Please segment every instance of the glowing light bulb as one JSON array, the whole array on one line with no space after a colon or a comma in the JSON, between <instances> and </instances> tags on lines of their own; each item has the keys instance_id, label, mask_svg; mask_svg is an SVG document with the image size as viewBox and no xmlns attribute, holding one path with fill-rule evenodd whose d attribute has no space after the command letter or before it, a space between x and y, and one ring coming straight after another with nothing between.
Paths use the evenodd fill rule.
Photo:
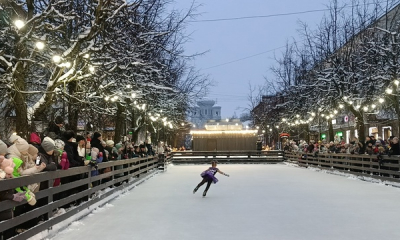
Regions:
<instances>
[{"instance_id":1,"label":"glowing light bulb","mask_svg":"<svg viewBox=\"0 0 400 240\"><path fill-rule=\"evenodd\" d=\"M25 26L25 22L21 20L16 20L14 23L15 26L19 29L23 28Z\"/></svg>"},{"instance_id":2,"label":"glowing light bulb","mask_svg":"<svg viewBox=\"0 0 400 240\"><path fill-rule=\"evenodd\" d=\"M54 55L52 58L53 62L58 63L61 61L61 57L58 55Z\"/></svg>"},{"instance_id":3,"label":"glowing light bulb","mask_svg":"<svg viewBox=\"0 0 400 240\"><path fill-rule=\"evenodd\" d=\"M44 49L45 45L44 43L39 41L40 42L36 42L35 47L36 45L36 48L40 50Z\"/></svg>"}]
</instances>

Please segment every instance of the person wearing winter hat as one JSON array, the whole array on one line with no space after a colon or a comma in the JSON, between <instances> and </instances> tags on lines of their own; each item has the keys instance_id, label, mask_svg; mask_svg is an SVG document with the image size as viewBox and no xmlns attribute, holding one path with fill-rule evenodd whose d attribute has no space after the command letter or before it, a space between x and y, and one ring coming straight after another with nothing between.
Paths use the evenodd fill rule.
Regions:
<instances>
[{"instance_id":1,"label":"person wearing winter hat","mask_svg":"<svg viewBox=\"0 0 400 240\"><path fill-rule=\"evenodd\" d=\"M10 158L15 162L22 161L22 162L17 169L18 171L18 175L31 175L37 173L41 171L45 168L45 164L38 165L38 167L35 163L35 160L37 156L37 150L34 146L27 143L26 140L23 139L19 137L15 140L14 139L14 144L9 147L8 150L9 155L7 156Z\"/></svg>"},{"instance_id":2,"label":"person wearing winter hat","mask_svg":"<svg viewBox=\"0 0 400 240\"><path fill-rule=\"evenodd\" d=\"M6 174L5 178L11 179L9 178L19 177L18 169L22 163L22 160L18 159L5 158L4 156L0 156L0 160L1 164L0 167ZM35 205L36 203L35 195L26 187L17 188L16 189L20 196L23 193L25 195L25 199L27 200L30 205Z\"/></svg>"},{"instance_id":3,"label":"person wearing winter hat","mask_svg":"<svg viewBox=\"0 0 400 240\"><path fill-rule=\"evenodd\" d=\"M107 140L106 143L105 151L108 151L109 155L108 153L108 157L106 153L106 155L108 160L117 160L118 155L117 157L116 153L115 155L113 151L114 145L114 141L110 140Z\"/></svg>"},{"instance_id":4,"label":"person wearing winter hat","mask_svg":"<svg viewBox=\"0 0 400 240\"><path fill-rule=\"evenodd\" d=\"M14 143L18 138L22 138L21 137L14 133L14 134L11 135L8 140L10 144L14 144Z\"/></svg>"},{"instance_id":5,"label":"person wearing winter hat","mask_svg":"<svg viewBox=\"0 0 400 240\"><path fill-rule=\"evenodd\" d=\"M70 164L68 160L67 154L64 150L64 148L65 144L63 140L59 139L56 139L55 142L55 146L56 150L55 151L55 155L57 158L57 162L58 168L62 170L66 170L70 168L69 167ZM59 178L58 178L54 180L53 187L59 186L61 182L63 184L70 182L69 179L71 177L65 177L61 179ZM58 197L65 195L65 193L63 194L58 194Z\"/></svg>"},{"instance_id":6,"label":"person wearing winter hat","mask_svg":"<svg viewBox=\"0 0 400 240\"><path fill-rule=\"evenodd\" d=\"M79 158L78 148L78 144L77 142L73 142L74 136L75 138L75 134L73 131L69 130L65 132L64 132L62 140L63 140L65 144L64 149L67 154L68 160L71 168L74 167L84 166L84 162L82 158L80 156Z\"/></svg>"},{"instance_id":7,"label":"person wearing winter hat","mask_svg":"<svg viewBox=\"0 0 400 240\"><path fill-rule=\"evenodd\" d=\"M7 153L7 148L8 148L6 144L1 140L0 141L0 156L5 156Z\"/></svg>"},{"instance_id":8,"label":"person wearing winter hat","mask_svg":"<svg viewBox=\"0 0 400 240\"><path fill-rule=\"evenodd\" d=\"M102 152L100 152L98 148L93 147L91 150L91 160L89 164L91 166L95 169L91 171L91 176L95 176L99 175L99 172L97 168L98 168L97 164L102 162L103 159ZM96 186L100 183L99 179L98 181L92 182L93 187L94 186Z\"/></svg>"},{"instance_id":9,"label":"person wearing winter hat","mask_svg":"<svg viewBox=\"0 0 400 240\"><path fill-rule=\"evenodd\" d=\"M55 149L60 150L64 150L65 143L61 139L57 139L55 140L54 141Z\"/></svg>"},{"instance_id":10,"label":"person wearing winter hat","mask_svg":"<svg viewBox=\"0 0 400 240\"><path fill-rule=\"evenodd\" d=\"M56 159L54 154L55 146L55 141L48 137L45 137L42 142L40 149L39 147L38 159L41 163L45 163L46 165L44 171L53 171L57 170ZM41 184L41 190L43 185L45 184ZM43 189L47 188L46 187L45 185Z\"/></svg>"}]
</instances>

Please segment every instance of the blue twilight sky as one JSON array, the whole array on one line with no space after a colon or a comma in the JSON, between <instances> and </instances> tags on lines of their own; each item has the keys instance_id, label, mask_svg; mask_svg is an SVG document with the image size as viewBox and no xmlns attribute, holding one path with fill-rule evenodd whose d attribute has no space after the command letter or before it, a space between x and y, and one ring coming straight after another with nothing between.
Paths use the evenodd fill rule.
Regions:
<instances>
[{"instance_id":1,"label":"blue twilight sky","mask_svg":"<svg viewBox=\"0 0 400 240\"><path fill-rule=\"evenodd\" d=\"M275 63L274 55L279 56L283 48L273 51L268 51L284 46L287 40L294 38L299 40L299 21L306 22L314 30L326 11L315 11L317 12L264 18L259 18L230 21L204 22L191 22L187 28L187 33L192 33L190 42L185 45L187 53L210 51L205 55L197 58L193 64L204 74L208 74L216 84L207 97L213 99L222 107L222 118L230 117L235 113L238 117L249 105L247 98L249 91L249 82L253 85L262 85L264 81L264 76L271 77L270 67ZM330 0L226 0L195 0L201 5L196 12L202 13L196 20L230 18L262 15L281 14L326 9ZM189 7L191 0L175 0L173 8L185 10ZM243 60L217 67L215 66L250 56L263 53L263 54Z\"/></svg>"}]
</instances>

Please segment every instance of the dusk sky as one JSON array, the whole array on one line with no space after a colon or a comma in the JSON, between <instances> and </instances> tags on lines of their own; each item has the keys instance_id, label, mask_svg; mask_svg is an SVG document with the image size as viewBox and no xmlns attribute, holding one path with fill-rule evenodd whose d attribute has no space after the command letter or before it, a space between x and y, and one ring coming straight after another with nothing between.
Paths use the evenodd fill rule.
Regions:
<instances>
[{"instance_id":1,"label":"dusk sky","mask_svg":"<svg viewBox=\"0 0 400 240\"><path fill-rule=\"evenodd\" d=\"M208 74L216 84L209 93L207 97L216 100L218 105L222 107L222 118L230 117L235 113L238 117L249 105L247 98L249 92L249 82L254 86L264 84L264 76L269 78L273 76L269 68L275 63L274 55L279 56L287 40L294 38L299 40L299 35L297 31L299 27L298 21L306 22L313 30L327 11L316 11L307 13L260 18L245 19L228 21L210 21L200 22L203 20L284 14L326 9L329 4L329 0L255 0L242 1L234 0L229 1L215 0L196 0L200 5L197 12L202 14L196 18L199 22L191 22L186 31L192 33L191 40L185 47L187 54L208 51L205 55L197 58L193 64L204 74ZM175 9L187 9L192 1L189 0L175 0ZM251 57L246 59L227 64L226 63L241 59Z\"/></svg>"}]
</instances>

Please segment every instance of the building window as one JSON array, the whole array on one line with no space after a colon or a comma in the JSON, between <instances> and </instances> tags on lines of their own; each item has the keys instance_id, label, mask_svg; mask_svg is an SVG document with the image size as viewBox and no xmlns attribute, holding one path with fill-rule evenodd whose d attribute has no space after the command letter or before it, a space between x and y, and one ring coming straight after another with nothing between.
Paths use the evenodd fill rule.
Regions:
<instances>
[{"instance_id":1,"label":"building window","mask_svg":"<svg viewBox=\"0 0 400 240\"><path fill-rule=\"evenodd\" d=\"M207 115L207 110L205 110L205 115Z\"/></svg>"},{"instance_id":2,"label":"building window","mask_svg":"<svg viewBox=\"0 0 400 240\"><path fill-rule=\"evenodd\" d=\"M194 115L197 115L197 112L195 110Z\"/></svg>"},{"instance_id":3,"label":"building window","mask_svg":"<svg viewBox=\"0 0 400 240\"><path fill-rule=\"evenodd\" d=\"M216 111L216 116L218 116L218 111Z\"/></svg>"}]
</instances>

